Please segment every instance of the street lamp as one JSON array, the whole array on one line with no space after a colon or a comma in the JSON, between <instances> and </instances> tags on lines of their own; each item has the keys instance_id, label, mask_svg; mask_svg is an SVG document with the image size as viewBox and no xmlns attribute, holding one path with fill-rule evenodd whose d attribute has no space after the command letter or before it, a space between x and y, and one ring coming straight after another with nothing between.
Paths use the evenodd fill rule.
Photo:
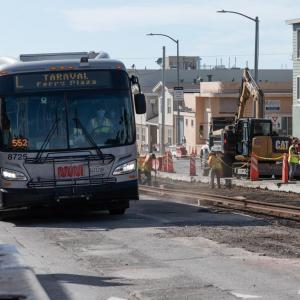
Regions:
<instances>
[{"instance_id":1,"label":"street lamp","mask_svg":"<svg viewBox=\"0 0 300 300\"><path fill-rule=\"evenodd\" d=\"M257 16L254 18L248 16L244 14L235 11L231 11L221 10L216 12L219 13L230 13L240 15L251 20L255 22L255 48L254 67L254 78L257 83L258 81L258 66L259 46L259 19ZM256 115L257 112L257 118L262 118L263 116L263 103L259 103L259 107L258 111L253 113Z\"/></svg>"},{"instance_id":2,"label":"street lamp","mask_svg":"<svg viewBox=\"0 0 300 300\"><path fill-rule=\"evenodd\" d=\"M177 44L177 86L178 88L180 84L179 67L179 40L176 40L170 36L165 34L157 33L150 33L146 35L149 36L162 36L166 37L170 39ZM177 143L179 146L180 142L180 134L179 130L180 126L180 117L179 102L178 104L177 121Z\"/></svg>"}]
</instances>

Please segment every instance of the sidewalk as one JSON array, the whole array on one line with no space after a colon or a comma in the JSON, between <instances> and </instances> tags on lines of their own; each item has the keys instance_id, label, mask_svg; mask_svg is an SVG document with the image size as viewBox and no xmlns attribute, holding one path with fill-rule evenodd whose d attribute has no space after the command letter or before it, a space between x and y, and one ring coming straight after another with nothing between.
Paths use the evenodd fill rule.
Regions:
<instances>
[{"instance_id":1,"label":"sidewalk","mask_svg":"<svg viewBox=\"0 0 300 300\"><path fill-rule=\"evenodd\" d=\"M47 295L41 286L32 268L31 268L24 263L19 253L14 245L6 244L0 244L0 299L16 299L45 300L49 300Z\"/></svg>"},{"instance_id":2,"label":"sidewalk","mask_svg":"<svg viewBox=\"0 0 300 300\"><path fill-rule=\"evenodd\" d=\"M281 180L276 180L262 179L258 181L251 181L248 179L240 179L230 178L232 186L237 186L256 189L261 189L266 190L283 192L300 193L300 181L296 181L283 184ZM210 179L208 176L203 176L198 174L201 174L200 165L198 159L196 162L196 176L189 176L189 160L182 160L174 159L174 167L175 173L157 172L157 178L166 178L177 181L194 182L209 183ZM225 178L221 178L221 184L225 186ZM154 179L155 174L153 170L152 174Z\"/></svg>"}]
</instances>

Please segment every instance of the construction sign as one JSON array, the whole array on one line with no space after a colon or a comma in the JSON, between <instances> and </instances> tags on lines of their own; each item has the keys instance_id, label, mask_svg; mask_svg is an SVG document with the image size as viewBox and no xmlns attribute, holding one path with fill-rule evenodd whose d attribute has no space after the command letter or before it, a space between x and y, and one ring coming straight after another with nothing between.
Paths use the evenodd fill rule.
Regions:
<instances>
[{"instance_id":1,"label":"construction sign","mask_svg":"<svg viewBox=\"0 0 300 300\"><path fill-rule=\"evenodd\" d=\"M174 87L174 101L180 104L183 103L184 99L184 91L183 87Z\"/></svg>"},{"instance_id":2,"label":"construction sign","mask_svg":"<svg viewBox=\"0 0 300 300\"><path fill-rule=\"evenodd\" d=\"M282 120L281 116L280 116L277 114L273 114L271 115L267 115L265 116L266 118L271 120L273 125L273 129L276 131L282 129Z\"/></svg>"}]
</instances>

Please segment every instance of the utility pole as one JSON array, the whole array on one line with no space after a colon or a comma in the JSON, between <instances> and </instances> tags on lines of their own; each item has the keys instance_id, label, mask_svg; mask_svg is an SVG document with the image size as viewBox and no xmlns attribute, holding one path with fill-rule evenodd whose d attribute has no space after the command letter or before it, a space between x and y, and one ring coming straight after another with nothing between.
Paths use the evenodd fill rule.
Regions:
<instances>
[{"instance_id":1,"label":"utility pole","mask_svg":"<svg viewBox=\"0 0 300 300\"><path fill-rule=\"evenodd\" d=\"M162 123L161 121L160 136L160 153L163 154L164 154L165 150L164 144L165 140L165 46L163 46L163 53L162 72L162 88L161 107L161 117Z\"/></svg>"},{"instance_id":2,"label":"utility pole","mask_svg":"<svg viewBox=\"0 0 300 300\"><path fill-rule=\"evenodd\" d=\"M148 36L163 36L168 38L177 44L177 86L179 89L180 79L180 69L179 52L179 42L178 38L177 40L168 35L159 33L149 33ZM177 141L177 145L181 144L180 143L180 112L179 105L178 103L177 118L177 138L176 136Z\"/></svg>"},{"instance_id":3,"label":"utility pole","mask_svg":"<svg viewBox=\"0 0 300 300\"><path fill-rule=\"evenodd\" d=\"M254 79L258 84L258 68L259 48L259 19L256 15L255 19L239 12L233 11L221 10L216 12L221 13L227 13L236 14L251 20L255 22L255 45L254 64ZM263 101L260 101L260 103L254 103L253 108L253 114L255 118L263 118L264 116L264 105Z\"/></svg>"}]
</instances>

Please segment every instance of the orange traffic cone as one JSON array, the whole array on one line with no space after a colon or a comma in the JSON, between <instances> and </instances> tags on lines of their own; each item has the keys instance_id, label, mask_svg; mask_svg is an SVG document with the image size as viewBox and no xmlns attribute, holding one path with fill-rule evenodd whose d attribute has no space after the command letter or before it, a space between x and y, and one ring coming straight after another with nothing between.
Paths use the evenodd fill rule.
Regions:
<instances>
[{"instance_id":1,"label":"orange traffic cone","mask_svg":"<svg viewBox=\"0 0 300 300\"><path fill-rule=\"evenodd\" d=\"M258 181L259 179L259 174L258 161L256 155L252 153L251 157L250 172L250 180L253 181Z\"/></svg>"},{"instance_id":2,"label":"orange traffic cone","mask_svg":"<svg viewBox=\"0 0 300 300\"><path fill-rule=\"evenodd\" d=\"M282 174L282 182L284 183L288 183L288 160L286 152L283 156Z\"/></svg>"},{"instance_id":3,"label":"orange traffic cone","mask_svg":"<svg viewBox=\"0 0 300 300\"><path fill-rule=\"evenodd\" d=\"M167 155L167 172L172 173L174 173L173 160L173 158L171 152L168 152Z\"/></svg>"},{"instance_id":4,"label":"orange traffic cone","mask_svg":"<svg viewBox=\"0 0 300 300\"><path fill-rule=\"evenodd\" d=\"M195 157L196 156L192 155L190 157L190 176L196 176L196 170Z\"/></svg>"}]
</instances>

